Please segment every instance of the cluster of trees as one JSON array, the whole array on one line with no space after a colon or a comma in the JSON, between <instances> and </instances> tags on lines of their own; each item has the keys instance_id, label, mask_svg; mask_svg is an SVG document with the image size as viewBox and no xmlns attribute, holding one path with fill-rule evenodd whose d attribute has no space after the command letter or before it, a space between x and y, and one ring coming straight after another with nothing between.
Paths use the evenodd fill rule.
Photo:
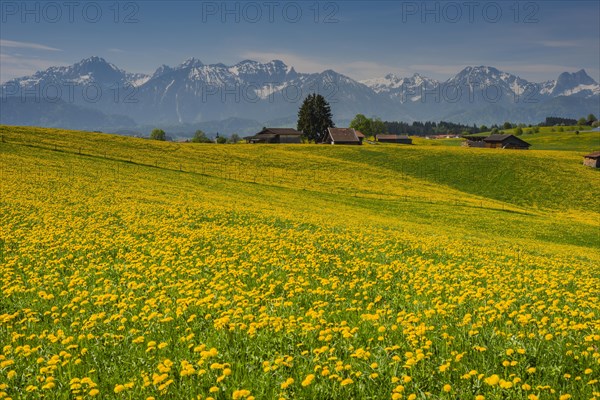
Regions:
<instances>
[{"instance_id":1,"label":"cluster of trees","mask_svg":"<svg viewBox=\"0 0 600 400\"><path fill-rule=\"evenodd\" d=\"M193 143L213 143L213 140L208 137L202 130L197 130L194 134L194 135L190 141Z\"/></svg>"},{"instance_id":2,"label":"cluster of trees","mask_svg":"<svg viewBox=\"0 0 600 400\"><path fill-rule=\"evenodd\" d=\"M349 127L359 131L368 137L377 135L378 134L387 133L387 128L382 120L378 118L368 118L362 114L357 114L351 122Z\"/></svg>"},{"instance_id":3,"label":"cluster of trees","mask_svg":"<svg viewBox=\"0 0 600 400\"><path fill-rule=\"evenodd\" d=\"M551 126L564 125L569 126L576 125L577 121L574 119L565 118L557 117L547 117L544 122L541 123L540 126Z\"/></svg>"},{"instance_id":4,"label":"cluster of trees","mask_svg":"<svg viewBox=\"0 0 600 400\"><path fill-rule=\"evenodd\" d=\"M596 126L600 126L600 124L598 120L594 114L590 114L586 117L588 118L583 117L578 120L577 124L582 126L584 125L598 127Z\"/></svg>"},{"instance_id":5,"label":"cluster of trees","mask_svg":"<svg viewBox=\"0 0 600 400\"><path fill-rule=\"evenodd\" d=\"M501 129L514 129L513 133L515 136L519 136L525 133L528 134L539 133L540 129L539 126L528 126L524 124L514 125L512 124L508 125L505 123L502 127L494 126L491 130L490 134L501 134L505 133Z\"/></svg>"},{"instance_id":6,"label":"cluster of trees","mask_svg":"<svg viewBox=\"0 0 600 400\"><path fill-rule=\"evenodd\" d=\"M490 126L482 125L478 127L475 125L470 126L462 124L443 121L438 123L434 122L422 122L416 121L411 124L404 122L383 122L386 128L387 132L394 134L406 134L420 136L442 134L471 134L491 131L492 135L500 133L504 130L515 129L514 134L519 135L526 133L530 134L539 132L539 127L544 126L555 126L560 125L571 126L576 125L583 126L587 125L593 127L600 126L600 124L595 115L591 114L584 118L580 118L579 120L556 117L547 117L545 121L536 126L512 123L507 121L500 125L494 124Z\"/></svg>"},{"instance_id":7,"label":"cluster of trees","mask_svg":"<svg viewBox=\"0 0 600 400\"><path fill-rule=\"evenodd\" d=\"M162 141L166 141L166 134L164 130L160 129L156 128L158 129L153 129L150 135L150 139L155 140Z\"/></svg>"},{"instance_id":8,"label":"cluster of trees","mask_svg":"<svg viewBox=\"0 0 600 400\"><path fill-rule=\"evenodd\" d=\"M576 125L583 126L599 126L600 122L599 124L597 117L593 114L589 114L587 117L583 117L578 120L566 118L556 117L547 117L543 123L539 124L539 126L557 126L561 125L568 126L572 126Z\"/></svg>"},{"instance_id":9,"label":"cluster of trees","mask_svg":"<svg viewBox=\"0 0 600 400\"><path fill-rule=\"evenodd\" d=\"M229 138L222 136L217 133L215 140L210 138L201 130L197 130L189 141L193 143L216 143L220 144L231 143L237 143L242 140L240 136L234 133ZM157 128L151 131L150 138L151 140L165 141L167 140L167 136L164 130Z\"/></svg>"},{"instance_id":10,"label":"cluster of trees","mask_svg":"<svg viewBox=\"0 0 600 400\"><path fill-rule=\"evenodd\" d=\"M220 136L218 132L216 135L216 138L213 140L208 137L202 130L197 130L194 135L190 141L193 143L211 143L224 144L228 143L233 144L240 142L242 140L240 136L234 133L228 137Z\"/></svg>"}]
</instances>

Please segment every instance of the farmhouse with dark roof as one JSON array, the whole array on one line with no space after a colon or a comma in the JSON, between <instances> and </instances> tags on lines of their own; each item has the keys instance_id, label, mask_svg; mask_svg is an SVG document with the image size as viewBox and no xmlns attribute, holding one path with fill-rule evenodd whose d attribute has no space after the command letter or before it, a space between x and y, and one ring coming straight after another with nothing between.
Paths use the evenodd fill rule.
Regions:
<instances>
[{"instance_id":1,"label":"farmhouse with dark roof","mask_svg":"<svg viewBox=\"0 0 600 400\"><path fill-rule=\"evenodd\" d=\"M262 131L252 136L245 137L246 143L274 143L279 144L298 143L302 143L302 138L303 133L294 129L290 128L263 128Z\"/></svg>"},{"instance_id":2,"label":"farmhouse with dark roof","mask_svg":"<svg viewBox=\"0 0 600 400\"><path fill-rule=\"evenodd\" d=\"M333 144L358 145L362 145L362 141L359 137L356 132L353 128L329 128L322 143Z\"/></svg>"},{"instance_id":3,"label":"farmhouse with dark roof","mask_svg":"<svg viewBox=\"0 0 600 400\"><path fill-rule=\"evenodd\" d=\"M467 141L463 145L467 147L490 148L517 149L527 149L532 145L511 134L495 134L486 137L482 136L470 136L466 137Z\"/></svg>"}]
</instances>

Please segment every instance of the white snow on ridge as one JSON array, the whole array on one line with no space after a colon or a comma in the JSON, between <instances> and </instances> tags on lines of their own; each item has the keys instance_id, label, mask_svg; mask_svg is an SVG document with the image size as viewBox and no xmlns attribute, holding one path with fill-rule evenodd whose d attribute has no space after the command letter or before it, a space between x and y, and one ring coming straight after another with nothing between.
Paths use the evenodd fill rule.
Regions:
<instances>
[{"instance_id":1,"label":"white snow on ridge","mask_svg":"<svg viewBox=\"0 0 600 400\"><path fill-rule=\"evenodd\" d=\"M541 84L540 94L547 95L548 95L552 94L556 87L557 83L557 81L548 81Z\"/></svg>"},{"instance_id":2,"label":"white snow on ridge","mask_svg":"<svg viewBox=\"0 0 600 400\"><path fill-rule=\"evenodd\" d=\"M267 99L271 96L279 92L281 92L288 86L287 82L279 85L266 85L258 89L256 93L261 99Z\"/></svg>"},{"instance_id":3,"label":"white snow on ridge","mask_svg":"<svg viewBox=\"0 0 600 400\"><path fill-rule=\"evenodd\" d=\"M90 81L91 79L90 73L85 75L82 75L72 81L78 84L84 84Z\"/></svg>"},{"instance_id":4,"label":"white snow on ridge","mask_svg":"<svg viewBox=\"0 0 600 400\"><path fill-rule=\"evenodd\" d=\"M367 86L369 86L388 85L390 82L390 80L385 78L370 78L372 79L368 79L359 81L359 83L361 83Z\"/></svg>"},{"instance_id":5,"label":"white snow on ridge","mask_svg":"<svg viewBox=\"0 0 600 400\"><path fill-rule=\"evenodd\" d=\"M517 78L510 86L511 89L513 93L518 95L522 95L527 92L528 85L526 84L521 84Z\"/></svg>"},{"instance_id":6,"label":"white snow on ridge","mask_svg":"<svg viewBox=\"0 0 600 400\"><path fill-rule=\"evenodd\" d=\"M140 87L151 79L151 76L144 76L137 78L133 78L129 83L134 87Z\"/></svg>"},{"instance_id":7,"label":"white snow on ridge","mask_svg":"<svg viewBox=\"0 0 600 400\"><path fill-rule=\"evenodd\" d=\"M404 91L414 94L420 90L434 88L439 85L438 81L430 78L424 77L416 73L411 78L400 78L393 74L389 74L382 78L366 79L359 82L367 86L377 93L388 93L394 97L399 97L403 98L406 96L397 92ZM411 100L416 101L420 100L420 96L412 97Z\"/></svg>"},{"instance_id":8,"label":"white snow on ridge","mask_svg":"<svg viewBox=\"0 0 600 400\"><path fill-rule=\"evenodd\" d=\"M589 85L579 85L569 90L566 90L561 93L555 94L558 95L562 95L567 96L576 94L581 92L587 90L591 91L594 95L599 94L600 94L600 85L594 84L596 85L593 84Z\"/></svg>"},{"instance_id":9,"label":"white snow on ridge","mask_svg":"<svg viewBox=\"0 0 600 400\"><path fill-rule=\"evenodd\" d=\"M162 103L169 89L175 82L175 80L172 80L167 86L164 91L160 99L160 103Z\"/></svg>"}]
</instances>

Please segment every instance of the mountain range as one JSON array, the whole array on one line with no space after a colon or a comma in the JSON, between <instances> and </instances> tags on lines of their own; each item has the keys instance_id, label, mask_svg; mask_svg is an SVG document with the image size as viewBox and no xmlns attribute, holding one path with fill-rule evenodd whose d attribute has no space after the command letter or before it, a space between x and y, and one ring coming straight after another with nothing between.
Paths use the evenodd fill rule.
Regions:
<instances>
[{"instance_id":1,"label":"mountain range","mask_svg":"<svg viewBox=\"0 0 600 400\"><path fill-rule=\"evenodd\" d=\"M489 66L466 67L455 76L445 81L440 81L416 74L411 77L399 77L391 73L381 78L358 81L332 70L315 73L301 73L278 59L264 64L247 59L234 65L215 64L207 65L194 57L174 67L161 65L152 75L129 73L99 57L90 57L70 66L52 67L29 76L15 79L0 85L1 104L0 123L12 125L40 125L75 129L144 131L153 127L161 127L175 133L189 134L198 128L209 132L242 133L252 132L266 125L295 126L298 109L304 97L313 91L322 94L330 102L336 125L345 126L358 113L393 121L441 120L470 124L492 124L507 121L537 123L549 116L576 118L600 112L600 85L583 70L574 73L564 72L555 80L535 83Z\"/></svg>"}]
</instances>

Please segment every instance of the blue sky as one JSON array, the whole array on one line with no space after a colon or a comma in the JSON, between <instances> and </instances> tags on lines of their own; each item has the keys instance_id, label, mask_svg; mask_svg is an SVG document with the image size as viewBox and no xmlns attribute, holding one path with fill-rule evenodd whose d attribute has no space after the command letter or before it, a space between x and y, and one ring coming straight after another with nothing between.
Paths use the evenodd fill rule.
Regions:
<instances>
[{"instance_id":1,"label":"blue sky","mask_svg":"<svg viewBox=\"0 0 600 400\"><path fill-rule=\"evenodd\" d=\"M439 79L447 79L469 65L489 65L537 82L555 78L563 71L573 72L583 68L596 80L600 82L600 1L477 1L437 2L405 1L265 1L249 2L173 1L87 2L78 0L77 5L67 6L68 2L28 2L1 0L0 5L0 82L55 65L68 65L90 56L100 56L128 71L151 73L161 64L176 65L191 57L210 63L234 64L245 59L264 61L280 59L302 72L315 72L332 69L356 79L381 77L390 72L403 77L417 73Z\"/></svg>"}]
</instances>

